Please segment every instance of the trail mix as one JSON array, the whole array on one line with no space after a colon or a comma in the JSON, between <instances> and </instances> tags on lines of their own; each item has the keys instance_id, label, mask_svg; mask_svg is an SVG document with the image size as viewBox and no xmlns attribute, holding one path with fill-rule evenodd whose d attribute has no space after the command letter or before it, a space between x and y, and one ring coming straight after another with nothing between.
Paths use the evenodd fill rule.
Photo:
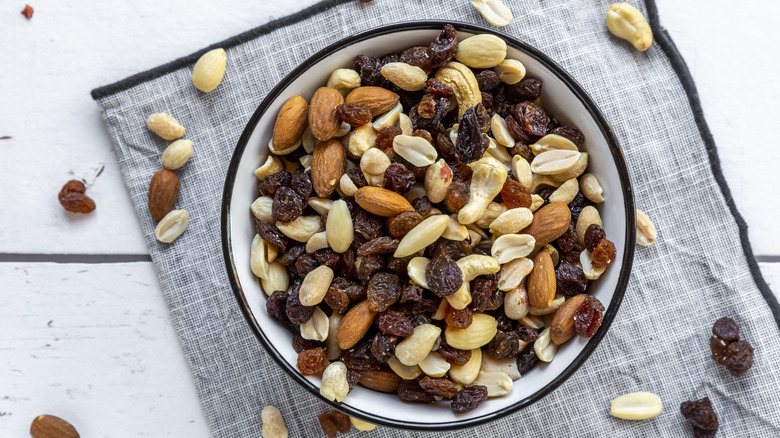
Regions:
<instances>
[{"instance_id":1,"label":"trail mix","mask_svg":"<svg viewBox=\"0 0 780 438\"><path fill-rule=\"evenodd\" d=\"M599 278L618 254L614 243L607 239L596 204L605 201L597 177L587 173L586 138L575 126L563 124L544 110L540 99L543 81L527 74L522 62L507 58L506 42L493 35L476 35L460 41L454 28L448 24L430 44L379 57L357 55L351 69L339 69L309 98L293 96L280 107L269 146L271 154L256 171L260 195L251 206L257 233L251 245L251 267L267 295L267 314L291 330L301 374L322 377L321 395L339 402L357 385L397 395L405 402L432 403L446 398L456 414L473 410L488 398L509 394L513 382L542 362L552 362L558 347L576 334L588 338L596 335L606 310L597 298L588 294L588 282Z\"/></svg>"}]
</instances>

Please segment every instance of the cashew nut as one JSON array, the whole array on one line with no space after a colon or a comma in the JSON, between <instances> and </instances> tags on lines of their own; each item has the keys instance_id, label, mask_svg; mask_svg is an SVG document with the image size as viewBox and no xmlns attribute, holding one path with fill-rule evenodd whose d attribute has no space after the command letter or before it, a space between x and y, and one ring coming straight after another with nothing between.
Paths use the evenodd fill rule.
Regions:
<instances>
[{"instance_id":1,"label":"cashew nut","mask_svg":"<svg viewBox=\"0 0 780 438\"><path fill-rule=\"evenodd\" d=\"M482 102L482 96L475 76L471 69L464 65L458 62L450 62L439 70L434 77L444 83L452 89L458 104L458 120L462 117L466 110Z\"/></svg>"},{"instance_id":2,"label":"cashew nut","mask_svg":"<svg viewBox=\"0 0 780 438\"><path fill-rule=\"evenodd\" d=\"M500 192L506 180L508 174L506 168L499 161L492 158L482 158L475 163L470 187L470 195L469 202L458 212L458 219L461 224L470 224L476 222L484 213L490 203Z\"/></svg>"}]
</instances>

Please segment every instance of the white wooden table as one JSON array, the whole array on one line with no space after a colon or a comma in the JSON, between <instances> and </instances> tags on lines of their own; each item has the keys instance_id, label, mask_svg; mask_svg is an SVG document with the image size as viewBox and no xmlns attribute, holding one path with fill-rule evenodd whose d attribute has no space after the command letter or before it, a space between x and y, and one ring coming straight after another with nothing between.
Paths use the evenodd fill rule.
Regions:
<instances>
[{"instance_id":1,"label":"white wooden table","mask_svg":"<svg viewBox=\"0 0 780 438\"><path fill-rule=\"evenodd\" d=\"M70 420L84 437L161 436L207 437L209 433L165 306L135 215L131 209L108 138L89 90L158 65L211 43L313 4L315 0L281 2L270 0L209 2L192 0L115 2L37 0L33 20L27 21L19 13L25 2L1 2L0 11L0 136L12 136L0 144L0 323L0 436L26 436L30 422L37 414L52 413ZM759 0L706 0L686 2L659 0L660 17L682 52L696 80L708 122L716 140L725 173L737 205L748 222L752 244L770 287L780 280L780 235L777 231L780 150L774 137L777 130L780 60L770 53L780 45L780 33L774 28L780 5ZM98 203L97 211L80 219L67 216L55 198L65 180L82 177L92 183L88 192Z\"/></svg>"}]
</instances>

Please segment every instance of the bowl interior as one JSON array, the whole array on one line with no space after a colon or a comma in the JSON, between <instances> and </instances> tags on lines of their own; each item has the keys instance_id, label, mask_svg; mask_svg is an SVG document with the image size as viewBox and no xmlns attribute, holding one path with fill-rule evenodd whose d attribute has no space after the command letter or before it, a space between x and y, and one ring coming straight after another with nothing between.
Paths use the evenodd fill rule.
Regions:
<instances>
[{"instance_id":1,"label":"bowl interior","mask_svg":"<svg viewBox=\"0 0 780 438\"><path fill-rule=\"evenodd\" d=\"M588 171L596 175L604 188L605 203L598 206L606 232L617 248L618 256L602 278L590 285L591 291L608 309L600 334L590 340L577 337L560 347L552 363L542 363L515 383L510 395L489 400L477 409L462 415L453 414L447 402L428 405L412 405L401 402L396 395L383 394L357 386L338 408L373 423L420 429L434 429L472 425L504 415L536 400L565 380L587 357L603 335L616 311L625 288L633 255L634 209L625 162L608 127L590 100L566 74L555 71L556 67L547 58L530 48L499 34L508 44L508 58L518 59L526 66L528 73L544 81L542 96L544 107L562 123L577 126L586 136L585 150L590 154ZM333 69L351 66L352 60L358 54L379 55L417 45L427 45L442 27L442 23L417 23L381 29L346 40L316 55L282 82L266 99L247 127L232 162L226 186L223 212L228 268L238 290L239 300L245 300L247 316L272 355L302 384L318 394L319 379L301 377L295 367L297 356L291 345L291 333L269 318L265 309L266 296L250 270L250 244L255 234L249 206L258 196L257 181L253 171L265 161L276 115L282 104L292 96L301 95L308 100L317 88L324 85ZM475 33L493 32L466 25L457 26L461 40Z\"/></svg>"}]
</instances>

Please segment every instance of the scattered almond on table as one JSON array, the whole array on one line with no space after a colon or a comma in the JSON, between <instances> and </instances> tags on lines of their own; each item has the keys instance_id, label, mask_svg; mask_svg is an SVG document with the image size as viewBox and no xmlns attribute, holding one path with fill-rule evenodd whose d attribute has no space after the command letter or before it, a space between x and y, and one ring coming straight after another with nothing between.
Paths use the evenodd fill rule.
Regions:
<instances>
[{"instance_id":1,"label":"scattered almond on table","mask_svg":"<svg viewBox=\"0 0 780 438\"><path fill-rule=\"evenodd\" d=\"M33 420L30 429L30 435L34 438L79 438L80 436L76 430L71 424L59 417L51 415L40 415Z\"/></svg>"}]
</instances>

